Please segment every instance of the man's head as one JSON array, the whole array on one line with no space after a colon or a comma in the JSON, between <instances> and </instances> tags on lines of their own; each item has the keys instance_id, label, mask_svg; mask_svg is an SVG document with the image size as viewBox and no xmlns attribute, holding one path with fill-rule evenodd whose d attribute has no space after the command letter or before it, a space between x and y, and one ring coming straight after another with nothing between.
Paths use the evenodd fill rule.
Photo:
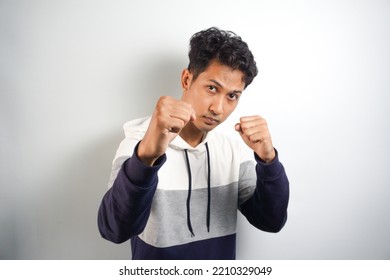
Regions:
<instances>
[{"instance_id":1,"label":"man's head","mask_svg":"<svg viewBox=\"0 0 390 280\"><path fill-rule=\"evenodd\" d=\"M240 70L243 74L243 81L245 85L245 89L253 80L258 72L254 58L246 43L241 38L231 31L226 31L213 27L199 32L193 35L190 40L189 61L188 69L193 75L193 79L196 79L201 72L205 71L211 62L215 60L221 64L228 66L235 70Z\"/></svg>"},{"instance_id":2,"label":"man's head","mask_svg":"<svg viewBox=\"0 0 390 280\"><path fill-rule=\"evenodd\" d=\"M189 131L193 134L198 132L203 133L210 131L227 119L230 114L235 110L242 93L246 87L250 84L257 73L256 65L252 55L246 43L233 33L224 31L214 28L196 33L191 39L191 43L189 55L190 59L189 68L183 70L181 80L183 92L182 100L192 105L196 115L196 120L187 124L187 128L183 132Z\"/></svg>"}]
</instances>

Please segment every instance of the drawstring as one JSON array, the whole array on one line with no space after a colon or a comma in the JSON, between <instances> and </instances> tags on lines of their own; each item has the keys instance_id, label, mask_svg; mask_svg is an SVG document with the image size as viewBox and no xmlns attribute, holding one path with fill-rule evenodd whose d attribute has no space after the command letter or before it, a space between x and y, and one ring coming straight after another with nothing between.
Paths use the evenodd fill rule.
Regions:
<instances>
[{"instance_id":1,"label":"drawstring","mask_svg":"<svg viewBox=\"0 0 390 280\"><path fill-rule=\"evenodd\" d=\"M209 150L207 142L205 143L207 155L208 173L207 184L208 182L208 197L207 212L207 216L206 220L208 232L210 232L210 215L211 209L210 211L211 197L211 192L210 173L211 175L210 168L210 157Z\"/></svg>"},{"instance_id":2,"label":"drawstring","mask_svg":"<svg viewBox=\"0 0 390 280\"><path fill-rule=\"evenodd\" d=\"M190 210L190 203L192 188L192 177L189 158L187 149L185 149L186 162L188 171L188 177L189 181L188 190L187 203L186 201L187 211L187 224L188 228L191 233L191 237L195 237L191 223ZM206 223L208 232L210 231L210 227L211 199L211 192L210 173L211 175L210 168L210 155L208 146L207 142L205 143L207 156L208 174L207 180L208 186L207 192L208 196L207 205L207 210Z\"/></svg>"},{"instance_id":3,"label":"drawstring","mask_svg":"<svg viewBox=\"0 0 390 280\"><path fill-rule=\"evenodd\" d=\"M188 174L189 184L188 189L187 204L186 202L187 208L187 224L188 228L191 233L191 237L193 237L195 236L192 228L190 217L190 202L192 186L192 178L190 166L188 154L188 150L187 149L183 150L185 151L186 161L188 170Z\"/></svg>"}]
</instances>

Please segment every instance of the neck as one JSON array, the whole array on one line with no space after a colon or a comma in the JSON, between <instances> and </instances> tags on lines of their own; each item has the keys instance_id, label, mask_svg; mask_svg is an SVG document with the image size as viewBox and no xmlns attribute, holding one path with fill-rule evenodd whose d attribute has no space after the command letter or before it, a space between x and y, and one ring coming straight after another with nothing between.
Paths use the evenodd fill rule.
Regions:
<instances>
[{"instance_id":1,"label":"neck","mask_svg":"<svg viewBox=\"0 0 390 280\"><path fill-rule=\"evenodd\" d=\"M181 131L179 134L182 139L188 143L191 147L195 147L200 144L203 139L204 135L205 137L205 132L204 132L200 130L191 122L189 122Z\"/></svg>"}]
</instances>

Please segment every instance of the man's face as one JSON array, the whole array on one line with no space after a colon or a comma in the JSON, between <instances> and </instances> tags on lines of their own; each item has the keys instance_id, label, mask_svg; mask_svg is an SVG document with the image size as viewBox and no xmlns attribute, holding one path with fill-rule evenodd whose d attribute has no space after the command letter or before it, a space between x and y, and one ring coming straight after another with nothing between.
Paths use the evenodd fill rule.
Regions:
<instances>
[{"instance_id":1,"label":"man's face","mask_svg":"<svg viewBox=\"0 0 390 280\"><path fill-rule=\"evenodd\" d=\"M234 70L228 66L221 64L214 59L205 71L199 74L197 78L193 81L193 75L186 68L182 74L182 83L183 93L182 100L191 104L196 113L196 119L193 123L198 130L205 132L210 131L227 119L234 110L238 104L239 99L245 87L243 80L243 73L239 70Z\"/></svg>"}]
</instances>

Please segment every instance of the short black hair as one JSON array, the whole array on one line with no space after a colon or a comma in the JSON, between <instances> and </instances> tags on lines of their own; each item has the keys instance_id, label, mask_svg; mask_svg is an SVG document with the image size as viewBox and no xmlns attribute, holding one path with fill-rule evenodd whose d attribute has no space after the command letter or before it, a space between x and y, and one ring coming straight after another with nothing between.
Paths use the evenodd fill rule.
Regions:
<instances>
[{"instance_id":1,"label":"short black hair","mask_svg":"<svg viewBox=\"0 0 390 280\"><path fill-rule=\"evenodd\" d=\"M212 60L216 59L220 63L235 69L242 71L244 75L243 80L245 84L245 88L250 84L257 75L258 71L254 57L248 47L247 43L242 40L238 35L231 31L220 30L219 28L215 27L210 28L196 33L190 38L189 61L188 70L193 74L193 78L196 79L200 73L206 70Z\"/></svg>"}]
</instances>

